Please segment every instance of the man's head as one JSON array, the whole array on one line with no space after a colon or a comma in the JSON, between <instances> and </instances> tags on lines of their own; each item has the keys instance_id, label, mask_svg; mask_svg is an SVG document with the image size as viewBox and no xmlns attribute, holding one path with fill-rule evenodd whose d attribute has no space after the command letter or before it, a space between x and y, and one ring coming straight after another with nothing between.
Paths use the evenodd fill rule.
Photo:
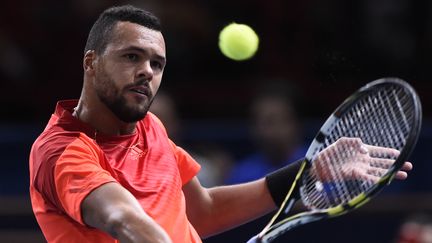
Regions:
<instances>
[{"instance_id":1,"label":"man's head","mask_svg":"<svg viewBox=\"0 0 432 243\"><path fill-rule=\"evenodd\" d=\"M84 78L85 82L83 93L92 98L84 97L89 100L96 101L100 105L104 105L120 120L128 123L138 121L144 117L160 85L166 60L166 52L164 39L162 35L160 23L157 17L147 11L127 5L108 9L101 14L90 31L85 49L84 60Z\"/></svg>"},{"instance_id":2,"label":"man's head","mask_svg":"<svg viewBox=\"0 0 432 243\"><path fill-rule=\"evenodd\" d=\"M98 54L103 53L107 45L111 40L114 28L117 23L121 21L124 22L129 22L137 24L159 32L161 32L161 25L159 20L156 16L149 12L142 9L137 8L130 5L124 5L126 6L114 7L110 8L104 11L99 17L94 24L90 31L84 51L84 53L90 50L94 50Z\"/></svg>"}]
</instances>

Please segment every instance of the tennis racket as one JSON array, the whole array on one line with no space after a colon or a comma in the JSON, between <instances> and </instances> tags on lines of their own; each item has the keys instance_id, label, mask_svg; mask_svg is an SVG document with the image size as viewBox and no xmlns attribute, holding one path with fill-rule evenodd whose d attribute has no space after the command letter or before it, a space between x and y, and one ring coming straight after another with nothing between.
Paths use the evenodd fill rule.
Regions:
<instances>
[{"instance_id":1,"label":"tennis racket","mask_svg":"<svg viewBox=\"0 0 432 243\"><path fill-rule=\"evenodd\" d=\"M372 82L359 89L342 103L325 122L311 144L293 183L284 201L278 211L262 231L247 242L270 242L293 228L312 222L339 216L359 207L368 201L391 182L393 178L408 158L416 143L420 132L422 117L422 112L420 100L414 89L406 82L397 78L384 78ZM294 204L299 198L307 210L293 215L288 214ZM294 194L301 195L295 199Z\"/></svg>"}]
</instances>

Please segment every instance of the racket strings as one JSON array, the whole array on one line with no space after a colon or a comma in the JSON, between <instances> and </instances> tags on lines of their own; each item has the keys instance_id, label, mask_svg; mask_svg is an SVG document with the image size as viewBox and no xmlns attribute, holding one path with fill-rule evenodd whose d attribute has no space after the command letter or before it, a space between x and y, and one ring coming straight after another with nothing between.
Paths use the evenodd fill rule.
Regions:
<instances>
[{"instance_id":1,"label":"racket strings","mask_svg":"<svg viewBox=\"0 0 432 243\"><path fill-rule=\"evenodd\" d=\"M346 203L360 194L372 188L378 179L386 175L397 157L371 149L366 157L359 153L358 142L349 143L345 146L339 146L323 156L318 153L331 146L341 138L359 138L364 145L392 148L399 150L404 147L414 116L412 109L414 102L409 94L402 88L393 85L390 90L387 85L386 87L364 97L346 112L330 127L325 131L326 137L324 141L316 151L313 157L311 170L302 177L303 183L300 189L302 198L306 206L313 209L324 209ZM365 175L356 177L354 171L365 171Z\"/></svg>"},{"instance_id":2,"label":"racket strings","mask_svg":"<svg viewBox=\"0 0 432 243\"><path fill-rule=\"evenodd\" d=\"M402 137L402 134L407 134L410 128L409 124L409 120L413 120L413 117L412 119L413 114L412 113L408 113L408 115L412 115L409 117L407 117L407 113L405 112L396 112L392 109L390 109L395 120L402 121L395 124L401 126L399 127L403 133L400 133L400 138L404 140L405 138ZM397 99L397 97L399 97L398 93L394 90L392 93L394 100L396 103L396 105L391 104L390 108L397 107L398 110L405 111L409 106L406 104L410 104L406 97L402 97L401 99Z\"/></svg>"}]
</instances>

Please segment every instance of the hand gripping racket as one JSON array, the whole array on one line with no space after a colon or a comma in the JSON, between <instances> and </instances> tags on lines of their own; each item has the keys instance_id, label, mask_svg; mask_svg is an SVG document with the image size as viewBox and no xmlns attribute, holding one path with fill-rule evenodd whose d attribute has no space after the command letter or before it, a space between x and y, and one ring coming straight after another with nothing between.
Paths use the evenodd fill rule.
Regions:
<instances>
[{"instance_id":1,"label":"hand gripping racket","mask_svg":"<svg viewBox=\"0 0 432 243\"><path fill-rule=\"evenodd\" d=\"M402 166L415 146L420 132L422 116L421 103L414 89L406 82L397 78L384 78L372 82L359 89L342 103L325 122L311 144L293 183L285 199L278 211L262 231L247 242L271 242L285 232L301 225L316 221L339 216L363 205L390 183ZM287 215L297 199L293 194L297 194L307 210L294 215Z\"/></svg>"}]
</instances>

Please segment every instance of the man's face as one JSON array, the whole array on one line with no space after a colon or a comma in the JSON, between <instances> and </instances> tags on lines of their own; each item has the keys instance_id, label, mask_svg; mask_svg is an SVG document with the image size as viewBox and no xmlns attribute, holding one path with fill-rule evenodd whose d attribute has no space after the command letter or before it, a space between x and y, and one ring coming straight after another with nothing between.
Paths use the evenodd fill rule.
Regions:
<instances>
[{"instance_id":1,"label":"man's face","mask_svg":"<svg viewBox=\"0 0 432 243\"><path fill-rule=\"evenodd\" d=\"M164 39L161 33L147 28L140 25L128 22L118 22L114 28L111 39L104 52L99 54L96 59L94 86L97 95L102 102L121 120L128 123L137 121L141 119L145 116L160 85L166 60L165 55L166 52Z\"/></svg>"}]
</instances>

